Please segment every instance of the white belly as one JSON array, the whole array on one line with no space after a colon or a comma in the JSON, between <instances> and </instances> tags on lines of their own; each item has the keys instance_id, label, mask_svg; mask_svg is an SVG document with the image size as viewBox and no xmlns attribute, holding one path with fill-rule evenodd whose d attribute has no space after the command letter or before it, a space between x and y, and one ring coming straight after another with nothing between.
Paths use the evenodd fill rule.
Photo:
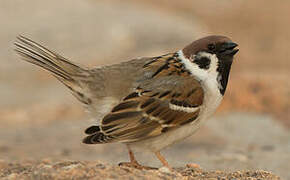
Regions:
<instances>
[{"instance_id":1,"label":"white belly","mask_svg":"<svg viewBox=\"0 0 290 180\"><path fill-rule=\"evenodd\" d=\"M128 144L133 150L137 150L138 151L139 149L155 152L160 150L183 139L193 134L199 127L200 123L196 123L193 125L194 124L189 124L168 132L156 137Z\"/></svg>"}]
</instances>

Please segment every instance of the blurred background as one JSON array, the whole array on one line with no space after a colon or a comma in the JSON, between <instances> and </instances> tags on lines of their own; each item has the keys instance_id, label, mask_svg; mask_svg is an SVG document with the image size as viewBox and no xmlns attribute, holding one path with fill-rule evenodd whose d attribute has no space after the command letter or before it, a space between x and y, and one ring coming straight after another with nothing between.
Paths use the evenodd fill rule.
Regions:
<instances>
[{"instance_id":1,"label":"blurred background","mask_svg":"<svg viewBox=\"0 0 290 180\"><path fill-rule=\"evenodd\" d=\"M196 163L206 170L217 170L264 169L289 179L290 159L290 88L289 77L290 73L289 48L290 31L289 16L290 1L236 0L237 1L215 0L194 1L190 0L177 1L159 0L134 1L130 0L52 0L48 1L30 0L0 0L0 159L8 161L39 160L43 159L58 160L102 160L113 164L128 160L125 146L115 144L90 146L81 144L84 129L93 123L81 106L63 85L45 71L21 60L15 53L13 43L19 34L29 37L77 63L83 64L89 67L116 63L143 56L154 56L176 51L196 39L211 34L226 35L239 44L240 51L234 62L228 87L223 103L213 118L193 136L184 141L165 150L164 154L173 166L183 166L187 163ZM159 162L150 155L138 153L138 159L145 164L159 166Z\"/></svg>"}]
</instances>

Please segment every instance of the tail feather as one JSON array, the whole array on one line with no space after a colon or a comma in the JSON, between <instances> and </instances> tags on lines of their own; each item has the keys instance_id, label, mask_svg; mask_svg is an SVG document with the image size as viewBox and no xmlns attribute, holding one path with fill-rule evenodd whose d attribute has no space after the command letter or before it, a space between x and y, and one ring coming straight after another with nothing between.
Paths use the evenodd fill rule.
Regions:
<instances>
[{"instance_id":1,"label":"tail feather","mask_svg":"<svg viewBox=\"0 0 290 180\"><path fill-rule=\"evenodd\" d=\"M40 66L51 72L58 77L68 79L72 79L72 77L85 77L89 75L89 74L86 69L79 66L69 61L63 57L51 51L37 43L23 36L18 36L17 39L18 41L15 42L16 48L15 50L27 61L29 62Z\"/></svg>"},{"instance_id":2,"label":"tail feather","mask_svg":"<svg viewBox=\"0 0 290 180\"><path fill-rule=\"evenodd\" d=\"M26 61L39 66L45 69L51 73L65 85L72 90L73 95L79 100L85 104L90 104L91 102L90 98L85 96L84 89L87 88L82 85L82 80L88 80L91 75L88 69L79 66L71 62L58 54L51 51L39 44L23 36L18 36L15 44L16 48L15 51Z\"/></svg>"},{"instance_id":3,"label":"tail feather","mask_svg":"<svg viewBox=\"0 0 290 180\"><path fill-rule=\"evenodd\" d=\"M30 54L28 50L26 52L22 50L26 50L26 48L21 46L20 44L16 44L18 48L14 50L19 54L27 61L34 64L39 66L51 72L58 78L67 79L67 80L72 79L69 76L61 71L59 71L59 68L55 68L54 66L50 66L48 63L50 62L48 60L46 63L40 60L42 58L41 56L37 56L32 54ZM23 49L18 49L21 47Z\"/></svg>"},{"instance_id":4,"label":"tail feather","mask_svg":"<svg viewBox=\"0 0 290 180\"><path fill-rule=\"evenodd\" d=\"M87 128L85 132L87 134L89 134L89 136L88 136L83 139L83 143L88 144L97 144L110 143L114 141L114 138L111 136L107 135L100 131L100 127L98 126L92 126L88 128Z\"/></svg>"},{"instance_id":5,"label":"tail feather","mask_svg":"<svg viewBox=\"0 0 290 180\"><path fill-rule=\"evenodd\" d=\"M100 131L101 131L99 126L91 126L85 130L85 133L89 135L95 134L96 133Z\"/></svg>"}]
</instances>

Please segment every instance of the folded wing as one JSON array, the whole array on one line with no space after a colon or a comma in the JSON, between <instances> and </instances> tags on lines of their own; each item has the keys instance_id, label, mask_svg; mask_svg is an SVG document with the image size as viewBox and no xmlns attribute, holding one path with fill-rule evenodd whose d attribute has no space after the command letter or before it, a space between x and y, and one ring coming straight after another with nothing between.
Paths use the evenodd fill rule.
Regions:
<instances>
[{"instance_id":1,"label":"folded wing","mask_svg":"<svg viewBox=\"0 0 290 180\"><path fill-rule=\"evenodd\" d=\"M127 95L119 104L112 108L111 112L102 119L100 126L92 126L85 131L88 135L83 141L84 143L91 144L95 144L113 142L132 142L157 136L192 122L196 120L200 111L200 107L203 101L203 90L199 82L190 76L185 77L177 76L162 76L141 83L135 90L135 91Z\"/></svg>"}]
</instances>

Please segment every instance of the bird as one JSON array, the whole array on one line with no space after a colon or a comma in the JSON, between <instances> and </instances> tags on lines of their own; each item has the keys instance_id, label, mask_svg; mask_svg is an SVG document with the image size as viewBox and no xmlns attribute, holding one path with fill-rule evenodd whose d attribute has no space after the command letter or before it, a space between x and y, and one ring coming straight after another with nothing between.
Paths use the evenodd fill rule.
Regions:
<instances>
[{"instance_id":1,"label":"bird","mask_svg":"<svg viewBox=\"0 0 290 180\"><path fill-rule=\"evenodd\" d=\"M24 60L41 67L48 71L67 87L70 91L85 107L95 119L94 124L85 129L83 143L90 144L122 143L127 146L130 162L119 163L122 165L142 169L148 168L137 161L134 154L136 150L153 152L165 168L173 169L159 151L190 136L196 132L205 121L211 117L221 103L227 87L231 67L235 55L239 50L236 43L226 36L218 35L211 35L197 39L182 49L158 56L137 58L127 61L110 65L101 66L90 68L74 63L69 60L26 37L19 35L15 43L15 50Z\"/></svg>"}]
</instances>

